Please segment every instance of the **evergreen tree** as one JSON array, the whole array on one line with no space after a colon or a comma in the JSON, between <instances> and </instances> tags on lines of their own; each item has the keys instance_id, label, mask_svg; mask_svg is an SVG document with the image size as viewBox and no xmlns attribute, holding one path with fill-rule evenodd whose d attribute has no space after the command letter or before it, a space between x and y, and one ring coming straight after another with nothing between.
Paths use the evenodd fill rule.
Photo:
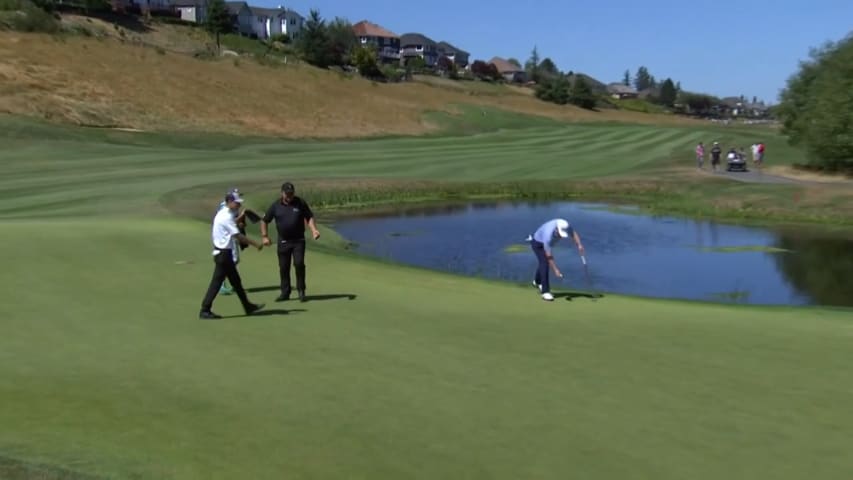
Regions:
<instances>
[{"instance_id":1,"label":"evergreen tree","mask_svg":"<svg viewBox=\"0 0 853 480\"><path fill-rule=\"evenodd\" d=\"M539 69L540 59L537 48L535 45L525 66L525 69L530 79L536 82L540 81Z\"/></svg>"},{"instance_id":2,"label":"evergreen tree","mask_svg":"<svg viewBox=\"0 0 853 480\"><path fill-rule=\"evenodd\" d=\"M297 47L305 61L315 66L323 68L327 67L332 64L331 43L325 21L321 18L318 10L312 9L297 43Z\"/></svg>"},{"instance_id":3,"label":"evergreen tree","mask_svg":"<svg viewBox=\"0 0 853 480\"><path fill-rule=\"evenodd\" d=\"M634 81L634 85L637 90L640 91L644 90L650 87L652 78L647 68L641 65L638 70L635 77Z\"/></svg>"},{"instance_id":4,"label":"evergreen tree","mask_svg":"<svg viewBox=\"0 0 853 480\"><path fill-rule=\"evenodd\" d=\"M667 78L661 85L659 96L659 103L666 106L671 107L673 106L676 100L678 93L674 83L670 78Z\"/></svg>"},{"instance_id":5,"label":"evergreen tree","mask_svg":"<svg viewBox=\"0 0 853 480\"><path fill-rule=\"evenodd\" d=\"M580 76L575 77L570 96L570 102L575 105L587 109L591 109L595 107L596 102L596 98L592 90L586 81Z\"/></svg>"},{"instance_id":6,"label":"evergreen tree","mask_svg":"<svg viewBox=\"0 0 853 480\"><path fill-rule=\"evenodd\" d=\"M226 33L230 33L233 27L230 14L224 0L210 0L208 7L208 12L207 17L204 23L204 28L209 32L215 36L216 40L217 50L221 50L220 35Z\"/></svg>"}]
</instances>

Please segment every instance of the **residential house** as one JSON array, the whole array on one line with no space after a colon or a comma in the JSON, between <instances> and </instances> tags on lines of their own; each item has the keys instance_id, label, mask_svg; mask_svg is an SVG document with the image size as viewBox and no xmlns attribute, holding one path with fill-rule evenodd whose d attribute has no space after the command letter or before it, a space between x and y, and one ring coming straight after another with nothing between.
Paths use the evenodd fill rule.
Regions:
<instances>
[{"instance_id":1,"label":"residential house","mask_svg":"<svg viewBox=\"0 0 853 480\"><path fill-rule=\"evenodd\" d=\"M638 98L646 100L660 97L660 87L650 87L645 89L644 89L637 92Z\"/></svg>"},{"instance_id":2,"label":"residential house","mask_svg":"<svg viewBox=\"0 0 853 480\"><path fill-rule=\"evenodd\" d=\"M436 65L438 57L437 43L424 35L419 33L407 33L400 36L400 46L401 62L406 63L413 58L422 58L428 67L432 67Z\"/></svg>"},{"instance_id":3,"label":"residential house","mask_svg":"<svg viewBox=\"0 0 853 480\"><path fill-rule=\"evenodd\" d=\"M524 83L527 81L527 73L523 68L512 63L500 57L493 57L489 63L495 65L498 71L504 78L507 82Z\"/></svg>"},{"instance_id":4,"label":"residential house","mask_svg":"<svg viewBox=\"0 0 853 480\"><path fill-rule=\"evenodd\" d=\"M232 1L230 2L226 2L226 6L231 16L234 30L241 35L245 36L256 37L257 34L254 28L253 15L250 6L244 1Z\"/></svg>"},{"instance_id":5,"label":"residential house","mask_svg":"<svg viewBox=\"0 0 853 480\"><path fill-rule=\"evenodd\" d=\"M197 23L202 23L207 19L208 0L173 0L173 5L179 14L182 20Z\"/></svg>"},{"instance_id":6,"label":"residential house","mask_svg":"<svg viewBox=\"0 0 853 480\"><path fill-rule=\"evenodd\" d=\"M131 0L130 5L136 8L141 12L169 12L173 10L173 0Z\"/></svg>"},{"instance_id":7,"label":"residential house","mask_svg":"<svg viewBox=\"0 0 853 480\"><path fill-rule=\"evenodd\" d=\"M400 59L401 41L400 37L394 33L374 23L364 20L353 25L353 30L361 45L366 46L370 46L376 50L378 59L380 63L399 63Z\"/></svg>"},{"instance_id":8,"label":"residential house","mask_svg":"<svg viewBox=\"0 0 853 480\"><path fill-rule=\"evenodd\" d=\"M252 16L251 22L253 32L260 40L266 40L278 35L284 34L288 36L292 39L297 39L304 25L304 18L293 10L285 9L282 5L275 8L266 8L249 6Z\"/></svg>"},{"instance_id":9,"label":"residential house","mask_svg":"<svg viewBox=\"0 0 853 480\"><path fill-rule=\"evenodd\" d=\"M464 68L468 66L469 62L469 53L450 44L444 41L440 41L437 46L439 57L446 56L460 68Z\"/></svg>"},{"instance_id":10,"label":"residential house","mask_svg":"<svg viewBox=\"0 0 853 480\"><path fill-rule=\"evenodd\" d=\"M304 27L305 23L305 18L301 15L293 10L284 8L280 6L279 9L283 10L279 16L281 33L287 35L291 40L295 40L299 38Z\"/></svg>"},{"instance_id":11,"label":"residential house","mask_svg":"<svg viewBox=\"0 0 853 480\"><path fill-rule=\"evenodd\" d=\"M638 98L638 94L637 90L633 87L629 85L625 85L624 83L612 83L607 86L607 92L615 99L621 99Z\"/></svg>"},{"instance_id":12,"label":"residential house","mask_svg":"<svg viewBox=\"0 0 853 480\"><path fill-rule=\"evenodd\" d=\"M268 40L273 36L281 33L281 25L279 17L281 12L277 9L249 6L252 15L251 22L253 35L262 40Z\"/></svg>"}]
</instances>

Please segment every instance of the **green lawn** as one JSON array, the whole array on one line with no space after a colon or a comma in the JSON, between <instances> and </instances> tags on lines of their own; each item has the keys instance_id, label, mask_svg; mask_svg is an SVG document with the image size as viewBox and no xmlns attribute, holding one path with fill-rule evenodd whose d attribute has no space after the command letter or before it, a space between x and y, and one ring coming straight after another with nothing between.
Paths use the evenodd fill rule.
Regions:
<instances>
[{"instance_id":1,"label":"green lawn","mask_svg":"<svg viewBox=\"0 0 853 480\"><path fill-rule=\"evenodd\" d=\"M336 252L333 231L308 247L308 294L327 296L324 300L275 304L277 271L274 251L245 251L240 268L253 300L268 303L267 315L244 318L234 297L218 297L213 310L230 318L217 322L197 321L198 307L212 270L208 225L190 217L211 216L223 185L275 184L291 178L454 180L589 179L666 167L676 153L718 132L631 126L544 126L444 138L386 139L358 142L279 142L175 137L56 129L6 119L0 156L0 240L8 251L0 275L0 478L79 478L49 471L54 468L113 478L231 479L236 478L466 478L845 479L853 469L848 447L853 425L853 377L849 373L853 320L851 310L740 307L607 296L594 303L585 298L542 303L531 287L454 276L369 261ZM186 198L188 192L203 192L189 217L170 209L169 197ZM251 204L263 205L272 192L250 191Z\"/></svg>"}]
</instances>

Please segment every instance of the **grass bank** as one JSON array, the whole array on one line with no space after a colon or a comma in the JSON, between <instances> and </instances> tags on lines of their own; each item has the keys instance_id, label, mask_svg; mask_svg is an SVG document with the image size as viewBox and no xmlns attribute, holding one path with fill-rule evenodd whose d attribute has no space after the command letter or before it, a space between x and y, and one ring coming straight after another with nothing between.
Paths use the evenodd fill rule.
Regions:
<instances>
[{"instance_id":1,"label":"grass bank","mask_svg":"<svg viewBox=\"0 0 853 480\"><path fill-rule=\"evenodd\" d=\"M201 29L153 23L119 26L97 20L76 18L72 23L80 28L97 30L98 38L0 32L0 112L27 116L62 124L110 126L167 132L213 131L232 134L295 138L359 138L392 135L414 135L434 132L437 127L423 118L424 112L454 112L452 105L467 104L564 121L615 121L674 125L696 123L691 120L623 111L594 112L542 102L512 87L484 85L480 82L453 82L449 85L422 81L397 84L380 84L292 62L275 66L248 58L197 58L193 55L210 49L211 41ZM233 43L232 47L258 55L263 54L259 49Z\"/></svg>"}]
</instances>

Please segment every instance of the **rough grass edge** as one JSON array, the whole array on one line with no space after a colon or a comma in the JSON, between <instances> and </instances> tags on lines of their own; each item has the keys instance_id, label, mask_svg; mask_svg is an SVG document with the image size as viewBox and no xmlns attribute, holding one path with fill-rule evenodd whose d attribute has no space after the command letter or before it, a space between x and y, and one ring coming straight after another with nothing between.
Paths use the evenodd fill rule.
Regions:
<instances>
[{"instance_id":1,"label":"rough grass edge","mask_svg":"<svg viewBox=\"0 0 853 480\"><path fill-rule=\"evenodd\" d=\"M512 201L527 202L584 201L622 205L636 205L638 209L629 213L671 216L758 226L807 225L839 228L840 232L853 234L853 218L842 214L827 214L827 210L776 210L764 208L760 205L749 205L737 208L708 202L690 195L697 185L682 182L670 183L647 180L600 180L485 182L461 182L373 179L316 179L306 178L293 180L299 185L300 195L304 196L318 213L331 217L336 217L397 211L402 207L419 207L455 203ZM179 215L207 219L207 211L196 211L199 204L209 205L227 185L199 185L191 189L172 192L161 197L161 206ZM272 193L266 201L274 201L278 186L264 182L244 183L244 191ZM747 192L750 186L732 185ZM776 188L797 189L796 185ZM264 203L254 208L267 208Z\"/></svg>"}]
</instances>

